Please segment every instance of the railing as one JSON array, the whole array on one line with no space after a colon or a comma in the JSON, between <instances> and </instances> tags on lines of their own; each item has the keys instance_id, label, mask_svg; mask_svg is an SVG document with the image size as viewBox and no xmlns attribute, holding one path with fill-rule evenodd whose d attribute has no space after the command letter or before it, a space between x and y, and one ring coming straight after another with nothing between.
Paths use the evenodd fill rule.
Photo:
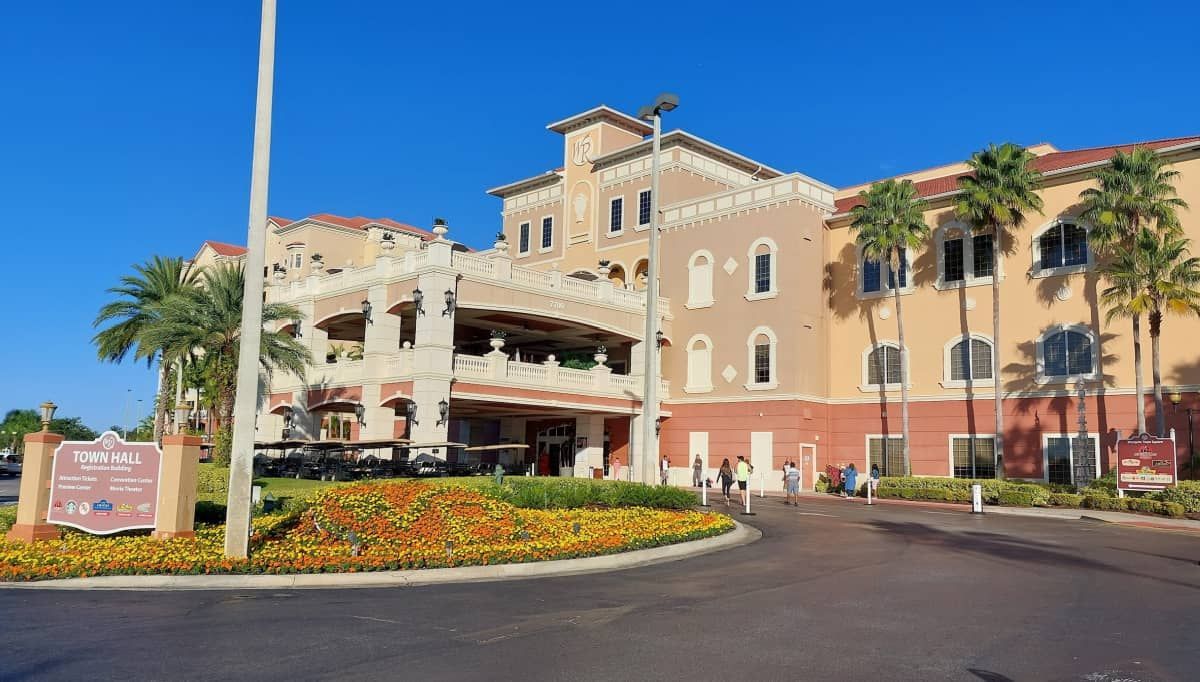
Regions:
<instances>
[{"instance_id":1,"label":"railing","mask_svg":"<svg viewBox=\"0 0 1200 682\"><path fill-rule=\"evenodd\" d=\"M510 361L508 364L508 378L522 383L539 384L545 384L547 380L548 369L547 366L539 364Z\"/></svg>"},{"instance_id":2,"label":"railing","mask_svg":"<svg viewBox=\"0 0 1200 682\"><path fill-rule=\"evenodd\" d=\"M587 370L560 368L558 371L558 386L574 388L592 388L596 383L594 373Z\"/></svg>"},{"instance_id":3,"label":"railing","mask_svg":"<svg viewBox=\"0 0 1200 682\"><path fill-rule=\"evenodd\" d=\"M495 277L495 265L493 261L488 259L460 252L454 252L452 258L452 265L456 268L464 272L479 275L490 278Z\"/></svg>"},{"instance_id":4,"label":"railing","mask_svg":"<svg viewBox=\"0 0 1200 682\"><path fill-rule=\"evenodd\" d=\"M457 354L454 357L453 371L456 376L490 377L492 371L489 359L485 357Z\"/></svg>"},{"instance_id":5,"label":"railing","mask_svg":"<svg viewBox=\"0 0 1200 682\"><path fill-rule=\"evenodd\" d=\"M363 360L354 360L340 359L334 363L325 363L313 366L308 373L308 380L310 384L323 385L335 385L361 383L363 375Z\"/></svg>"},{"instance_id":6,"label":"railing","mask_svg":"<svg viewBox=\"0 0 1200 682\"><path fill-rule=\"evenodd\" d=\"M514 266L511 271L511 277L513 282L531 287L549 289L553 288L551 275L548 273L518 266Z\"/></svg>"}]
</instances>

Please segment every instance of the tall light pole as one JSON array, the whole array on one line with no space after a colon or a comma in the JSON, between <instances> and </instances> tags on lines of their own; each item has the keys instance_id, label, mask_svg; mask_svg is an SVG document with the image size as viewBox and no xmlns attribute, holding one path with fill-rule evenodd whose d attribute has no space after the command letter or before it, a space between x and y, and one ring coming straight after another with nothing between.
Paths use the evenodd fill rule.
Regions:
<instances>
[{"instance_id":1,"label":"tall light pole","mask_svg":"<svg viewBox=\"0 0 1200 682\"><path fill-rule=\"evenodd\" d=\"M259 376L258 372L262 326L263 291L264 283L261 274L265 261L265 234L266 230L276 6L275 0L262 0L262 11L259 62L245 278L236 392L233 417L234 422L225 543L225 556L232 558L247 558L250 526L254 428Z\"/></svg>"},{"instance_id":2,"label":"tall light pole","mask_svg":"<svg viewBox=\"0 0 1200 682\"><path fill-rule=\"evenodd\" d=\"M129 421L129 415L131 408L131 395L132 389L127 387L127 393L122 416L122 432L123 430L122 438L126 440L128 439Z\"/></svg>"},{"instance_id":3,"label":"tall light pole","mask_svg":"<svg viewBox=\"0 0 1200 682\"><path fill-rule=\"evenodd\" d=\"M664 92L657 97L654 104L639 109L638 118L653 123L649 250L647 264L646 311L645 335L643 340L644 356L644 385L642 407L642 482L649 485L654 484L657 467L657 434L658 402L657 395L659 384L658 360L659 346L658 294L659 190L661 127L661 112L674 110L680 101L676 95Z\"/></svg>"}]
</instances>

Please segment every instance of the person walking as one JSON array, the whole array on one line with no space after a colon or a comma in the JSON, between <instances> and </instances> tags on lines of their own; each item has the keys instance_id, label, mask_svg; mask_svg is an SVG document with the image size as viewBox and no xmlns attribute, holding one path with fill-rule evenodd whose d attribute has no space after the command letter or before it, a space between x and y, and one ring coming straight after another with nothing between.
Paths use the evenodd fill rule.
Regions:
<instances>
[{"instance_id":1,"label":"person walking","mask_svg":"<svg viewBox=\"0 0 1200 682\"><path fill-rule=\"evenodd\" d=\"M727 506L731 506L730 492L734 478L734 473L728 458L724 458L718 472L718 475L721 482L723 495L726 502Z\"/></svg>"},{"instance_id":2,"label":"person walking","mask_svg":"<svg viewBox=\"0 0 1200 682\"><path fill-rule=\"evenodd\" d=\"M881 476L878 464L872 464L869 476L869 480L868 482L871 487L871 491L877 498L877 492Z\"/></svg>"},{"instance_id":3,"label":"person walking","mask_svg":"<svg viewBox=\"0 0 1200 682\"><path fill-rule=\"evenodd\" d=\"M611 472L612 480L616 481L620 480L621 463L619 458L615 457L611 460L610 468Z\"/></svg>"},{"instance_id":4,"label":"person walking","mask_svg":"<svg viewBox=\"0 0 1200 682\"><path fill-rule=\"evenodd\" d=\"M741 506L745 506L748 493L748 488L750 476L753 472L753 468L745 459L744 455L737 455L738 462L736 470L736 476Z\"/></svg>"},{"instance_id":5,"label":"person walking","mask_svg":"<svg viewBox=\"0 0 1200 682\"><path fill-rule=\"evenodd\" d=\"M857 477L857 472L854 463L850 462L847 466L843 474L844 480L844 496L848 499L852 498L856 495Z\"/></svg>"},{"instance_id":6,"label":"person walking","mask_svg":"<svg viewBox=\"0 0 1200 682\"><path fill-rule=\"evenodd\" d=\"M784 477L786 485L786 493L785 504L789 503L794 506L798 506L800 479L800 470L796 467L794 462L789 462L785 468Z\"/></svg>"},{"instance_id":7,"label":"person walking","mask_svg":"<svg viewBox=\"0 0 1200 682\"><path fill-rule=\"evenodd\" d=\"M693 487L700 487L703 483L703 461L700 454L697 453L694 460L692 468L693 472Z\"/></svg>"},{"instance_id":8,"label":"person walking","mask_svg":"<svg viewBox=\"0 0 1200 682\"><path fill-rule=\"evenodd\" d=\"M664 455L662 459L661 466L660 479L661 485L668 485L669 477L669 456Z\"/></svg>"}]
</instances>

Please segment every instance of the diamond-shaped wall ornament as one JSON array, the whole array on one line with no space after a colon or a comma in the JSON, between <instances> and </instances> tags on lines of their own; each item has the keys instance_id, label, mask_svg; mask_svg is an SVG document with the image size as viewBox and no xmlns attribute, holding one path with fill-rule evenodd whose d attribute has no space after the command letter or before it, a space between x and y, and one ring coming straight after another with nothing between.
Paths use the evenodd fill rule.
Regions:
<instances>
[{"instance_id":1,"label":"diamond-shaped wall ornament","mask_svg":"<svg viewBox=\"0 0 1200 682\"><path fill-rule=\"evenodd\" d=\"M737 269L738 265L737 261L731 257L724 262L723 268L727 274L732 275L735 270Z\"/></svg>"},{"instance_id":2,"label":"diamond-shaped wall ornament","mask_svg":"<svg viewBox=\"0 0 1200 682\"><path fill-rule=\"evenodd\" d=\"M737 375L737 372L732 365L726 365L721 374L724 379L727 383L733 382Z\"/></svg>"}]
</instances>

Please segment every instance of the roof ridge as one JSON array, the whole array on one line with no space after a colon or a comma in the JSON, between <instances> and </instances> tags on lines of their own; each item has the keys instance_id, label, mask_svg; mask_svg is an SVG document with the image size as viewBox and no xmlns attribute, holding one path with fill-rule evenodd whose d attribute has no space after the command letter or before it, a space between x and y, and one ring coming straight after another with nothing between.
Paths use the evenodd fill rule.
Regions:
<instances>
[{"instance_id":1,"label":"roof ridge","mask_svg":"<svg viewBox=\"0 0 1200 682\"><path fill-rule=\"evenodd\" d=\"M1078 152L1094 151L1105 149L1113 149L1121 147L1133 147L1164 143L1169 142L1189 140L1200 140L1200 134L1147 140L1135 142L1129 142L1105 145L1099 145L1087 147L1062 150L1058 150L1045 155L1050 156L1057 154L1064 154Z\"/></svg>"}]
</instances>

